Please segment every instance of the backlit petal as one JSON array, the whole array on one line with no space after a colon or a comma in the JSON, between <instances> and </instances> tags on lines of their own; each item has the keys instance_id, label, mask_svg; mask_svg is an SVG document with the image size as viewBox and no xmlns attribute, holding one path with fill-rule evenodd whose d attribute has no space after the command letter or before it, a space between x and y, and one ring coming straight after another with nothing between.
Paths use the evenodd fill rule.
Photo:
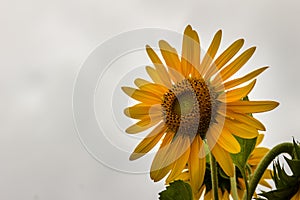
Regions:
<instances>
[{"instance_id":1,"label":"backlit petal","mask_svg":"<svg viewBox=\"0 0 300 200\"><path fill-rule=\"evenodd\" d=\"M158 116L153 118L147 117L143 118L139 121L126 129L126 132L130 134L133 134L141 132L146 130L151 127L155 125L162 120L162 117L160 116Z\"/></svg>"},{"instance_id":2,"label":"backlit petal","mask_svg":"<svg viewBox=\"0 0 300 200\"><path fill-rule=\"evenodd\" d=\"M207 71L213 60L219 48L221 40L222 35L222 31L220 29L215 35L201 63L199 71L201 75L204 75Z\"/></svg>"},{"instance_id":3,"label":"backlit petal","mask_svg":"<svg viewBox=\"0 0 300 200\"><path fill-rule=\"evenodd\" d=\"M146 103L155 104L160 104L162 101L162 97L158 95L151 92L145 91L140 90L129 87L122 87L122 90L129 96L138 101Z\"/></svg>"},{"instance_id":4,"label":"backlit petal","mask_svg":"<svg viewBox=\"0 0 300 200\"><path fill-rule=\"evenodd\" d=\"M167 87L171 87L171 83L170 79L168 75L168 73L165 67L161 61L158 56L154 51L148 44L146 47L146 49L147 53L154 65L157 73L160 78L160 79Z\"/></svg>"},{"instance_id":5,"label":"backlit petal","mask_svg":"<svg viewBox=\"0 0 300 200\"><path fill-rule=\"evenodd\" d=\"M279 104L278 102L272 101L237 101L235 102L231 102L227 103L227 108L232 111L234 112L243 113L249 113L247 114L253 113L257 113L264 112L272 110L278 106Z\"/></svg>"},{"instance_id":6,"label":"backlit petal","mask_svg":"<svg viewBox=\"0 0 300 200\"><path fill-rule=\"evenodd\" d=\"M240 100L245 97L250 93L254 86L256 82L256 79L249 84L243 87L231 90L227 92L220 95L218 99L220 99L220 101L227 102L231 102Z\"/></svg>"},{"instance_id":7,"label":"backlit petal","mask_svg":"<svg viewBox=\"0 0 300 200\"><path fill-rule=\"evenodd\" d=\"M244 43L244 41L243 39L239 39L233 43L214 61L205 75L205 79L208 80L219 70L230 60L234 57L239 50L240 50Z\"/></svg>"},{"instance_id":8,"label":"backlit petal","mask_svg":"<svg viewBox=\"0 0 300 200\"><path fill-rule=\"evenodd\" d=\"M141 157L150 151L160 140L165 133L167 129L167 127L164 122L162 122L156 127L140 142L131 155L129 159L131 160L135 160Z\"/></svg>"}]
</instances>

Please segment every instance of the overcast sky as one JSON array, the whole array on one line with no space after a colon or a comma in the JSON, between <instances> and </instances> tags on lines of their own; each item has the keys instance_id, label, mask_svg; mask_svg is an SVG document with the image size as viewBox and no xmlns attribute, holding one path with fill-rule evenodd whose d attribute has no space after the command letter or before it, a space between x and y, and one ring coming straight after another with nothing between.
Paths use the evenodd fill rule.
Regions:
<instances>
[{"instance_id":1,"label":"overcast sky","mask_svg":"<svg viewBox=\"0 0 300 200\"><path fill-rule=\"evenodd\" d=\"M284 141L291 141L293 135L300 141L300 108L297 104L300 98L299 72L300 40L300 3L296 1L232 1L177 1L139 0L117 1L99 0L73 1L61 0L29 1L15 0L13 1L2 1L0 9L0 50L1 64L0 85L2 93L0 100L0 132L0 199L15 200L58 200L141 199L150 200L157 199L157 193L165 188L163 183L153 183L147 174L132 174L133 168L140 172L150 167L151 155L142 162L127 162L128 154L142 137L126 139L124 135L117 137L126 123L121 120L122 115L115 114L123 107L122 102L114 101L110 104L117 109L106 113L101 113L101 100L109 101L109 97L118 96L116 88L131 81L132 75L143 71L135 71L128 77L128 72L116 70L110 73L116 73L116 83L113 78L105 80L112 85L98 83L95 95L95 115L99 123L106 123L106 117L113 113L114 124L109 127L104 127L105 137L114 145L125 151L125 155L110 151L110 147L101 147L101 141L92 141L89 130L79 130L79 134L87 145L83 145L79 138L73 117L72 102L72 95L77 76L100 44L110 41L117 46L116 40L111 39L127 31L151 28L158 30L166 30L168 34L163 35L163 39L170 39L174 45L180 46L181 38L177 41L177 34L182 33L186 25L190 24L198 31L204 49L208 46L214 33L219 29L223 29L222 49L238 38L246 38L245 47L258 46L255 54L240 74L244 74L252 70L267 65L271 66L259 78L250 98L275 100L280 102L280 106L272 112L256 115L268 128L263 145L270 147ZM143 65L145 54L141 51L118 62L134 66ZM130 40L119 45L121 50L123 45L130 48L131 43L141 45L129 35ZM155 46L159 36L150 34L149 43ZM90 121L89 116L80 115L85 123ZM103 91L114 91L105 99ZM90 105L78 105L82 110ZM112 52L107 57L114 57L116 53ZM139 31L137 39L143 38ZM113 135L117 126L117 133Z\"/></svg>"}]
</instances>

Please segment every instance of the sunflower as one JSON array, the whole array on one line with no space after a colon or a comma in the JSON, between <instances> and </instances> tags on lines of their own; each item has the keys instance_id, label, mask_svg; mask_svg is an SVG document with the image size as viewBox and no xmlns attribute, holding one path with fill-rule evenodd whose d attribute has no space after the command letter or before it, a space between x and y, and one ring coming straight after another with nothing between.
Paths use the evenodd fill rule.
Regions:
<instances>
[{"instance_id":1,"label":"sunflower","mask_svg":"<svg viewBox=\"0 0 300 200\"><path fill-rule=\"evenodd\" d=\"M258 136L258 130L265 130L264 125L256 119L248 114L253 113L265 112L273 109L279 105L275 101L245 101L241 99L249 94L256 82L255 77L264 71L267 67L260 68L240 78L230 79L250 58L255 51L255 47L251 47L236 57L238 51L243 47L244 40L240 39L231 44L226 50L215 58L220 45L222 34L221 29L216 33L206 53L201 58L200 53L200 41L197 33L189 24L184 31L181 56L179 56L175 48L163 40L159 41L159 47L164 63L151 47L147 45L146 50L154 67L147 66L146 70L152 81L137 78L134 82L137 88L127 87L122 87L123 92L140 103L129 107L124 110L125 115L138 121L125 130L130 134L135 134L151 128L150 132L137 146L131 155L130 160L138 159L147 153L158 144L159 148L153 160L150 171L150 178L157 182L167 175L166 183L170 182L180 175L187 165L189 174L191 186L194 191L199 190L203 182L206 166L206 159L204 147L205 142L208 146L210 151L227 176L233 176L234 171L232 159L230 153L240 153L240 146L234 135L243 138L254 138Z\"/></svg>"}]
</instances>

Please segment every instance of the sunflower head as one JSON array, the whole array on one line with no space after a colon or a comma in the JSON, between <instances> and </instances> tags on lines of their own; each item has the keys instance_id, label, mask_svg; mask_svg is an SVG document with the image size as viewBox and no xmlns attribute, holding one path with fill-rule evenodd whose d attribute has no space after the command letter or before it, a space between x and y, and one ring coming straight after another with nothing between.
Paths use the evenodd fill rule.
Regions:
<instances>
[{"instance_id":1,"label":"sunflower head","mask_svg":"<svg viewBox=\"0 0 300 200\"><path fill-rule=\"evenodd\" d=\"M233 176L234 168L230 153L236 154L242 149L234 136L245 138L254 138L258 136L258 130L265 130L263 124L248 114L268 111L274 109L279 103L272 101L244 101L243 98L249 94L255 85L257 76L264 71L267 67L260 68L242 77L233 79L233 75L246 64L255 51L255 47L251 47L238 55L245 41L241 39L234 42L222 53L218 54L222 36L222 30L216 33L208 49L204 55L200 55L200 41L197 33L189 24L183 33L182 50L180 54L170 44L163 40L159 41L159 47L162 58L147 44L146 51L154 66L147 66L146 70L151 80L146 80L138 78L134 81L136 88L128 87L122 87L123 91L139 103L129 107L124 110L125 115L138 121L126 129L126 133L133 134L138 133L154 127L151 131L138 145L130 157L131 161L139 158L147 153L159 143L159 148L152 163L150 175L154 181L159 181L168 174L167 183L176 179L187 166L192 188L198 191L202 184L204 178L206 165L206 152L203 144L207 144L209 150L216 159L219 165L228 176Z\"/></svg>"}]
</instances>

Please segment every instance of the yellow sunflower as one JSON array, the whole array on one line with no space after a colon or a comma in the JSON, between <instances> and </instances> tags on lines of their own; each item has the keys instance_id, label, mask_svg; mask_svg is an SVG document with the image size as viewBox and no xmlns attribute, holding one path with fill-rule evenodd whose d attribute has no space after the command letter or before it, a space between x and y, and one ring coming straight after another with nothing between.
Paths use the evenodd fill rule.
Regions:
<instances>
[{"instance_id":1,"label":"yellow sunflower","mask_svg":"<svg viewBox=\"0 0 300 200\"><path fill-rule=\"evenodd\" d=\"M248 114L269 111L278 106L278 102L270 101L242 101L243 97L247 96L256 83L255 77L264 71L267 67L260 68L240 78L230 79L250 58L255 51L255 47L249 48L238 56L236 55L243 45L244 40L240 39L231 44L225 51L215 58L221 41L222 31L216 33L206 53L201 58L200 53L200 42L197 34L189 24L184 31L181 56L179 56L176 50L163 40L159 41L159 47L164 63L150 46L146 45L146 50L155 67L147 66L146 70L152 81L137 78L134 82L137 88L127 87L122 87L124 92L139 103L124 110L125 115L138 121L126 129L127 134L135 134L153 128L149 134L139 143L130 157L130 160L135 160L146 154L156 145L160 145L151 165L150 176L154 181L159 181L168 174L167 182L172 181L181 174L187 164L189 173L191 185L194 191L199 190L202 184L205 172L206 161L204 147L204 142L208 144L209 149L221 167L228 176L233 176L233 165L230 153L239 153L240 145L233 135L243 138L253 138L258 136L258 130L265 130L263 124Z\"/></svg>"}]
</instances>

